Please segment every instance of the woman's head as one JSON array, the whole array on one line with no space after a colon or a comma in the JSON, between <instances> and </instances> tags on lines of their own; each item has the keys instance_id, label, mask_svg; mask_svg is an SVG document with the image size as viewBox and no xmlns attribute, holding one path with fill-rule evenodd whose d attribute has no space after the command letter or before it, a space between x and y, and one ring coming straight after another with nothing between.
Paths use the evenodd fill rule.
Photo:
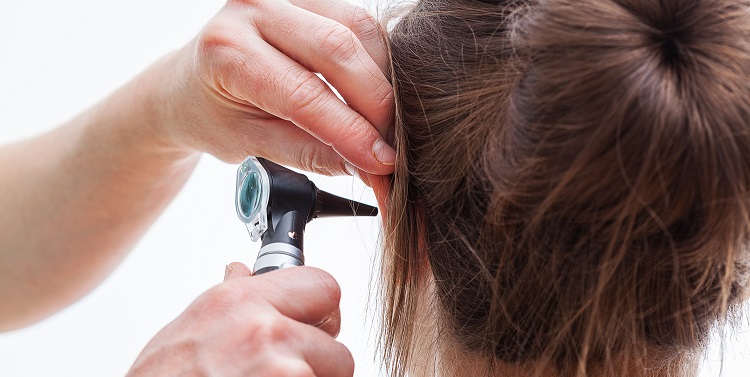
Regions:
<instances>
[{"instance_id":1,"label":"woman's head","mask_svg":"<svg viewBox=\"0 0 750 377\"><path fill-rule=\"evenodd\" d=\"M406 14L389 34L397 107L395 140L399 158L387 201L384 266L384 348L389 367L397 373L417 358L414 321L419 303L436 299L437 339L441 349L461 349L499 365L541 365L565 375L614 374L618 360L651 368L673 368L701 350L712 327L724 321L742 297L747 280L747 250L750 203L750 2L727 0L517 0L513 1L421 0Z\"/></svg>"}]
</instances>

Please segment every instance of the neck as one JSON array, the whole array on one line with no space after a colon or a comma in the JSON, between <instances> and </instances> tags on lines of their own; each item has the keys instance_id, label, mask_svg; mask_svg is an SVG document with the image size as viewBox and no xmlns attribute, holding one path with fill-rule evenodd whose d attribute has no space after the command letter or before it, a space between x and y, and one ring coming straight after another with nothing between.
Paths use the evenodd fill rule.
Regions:
<instances>
[{"instance_id":1,"label":"neck","mask_svg":"<svg viewBox=\"0 0 750 377\"><path fill-rule=\"evenodd\" d=\"M449 339L449 332L444 330L439 318L440 309L431 276L419 301L413 337L415 341L412 347L411 360L407 368L408 377L462 377L466 376L541 377L563 377L553 366L530 362L522 364L512 363L492 362L485 357L472 352L467 352ZM696 376L698 369L697 358L685 352L683 357L673 357L670 363L661 363L630 357L616 357L610 366L571 374L577 376L617 377L623 376L644 377L683 377ZM657 352L649 352L656 359L665 359Z\"/></svg>"}]
</instances>

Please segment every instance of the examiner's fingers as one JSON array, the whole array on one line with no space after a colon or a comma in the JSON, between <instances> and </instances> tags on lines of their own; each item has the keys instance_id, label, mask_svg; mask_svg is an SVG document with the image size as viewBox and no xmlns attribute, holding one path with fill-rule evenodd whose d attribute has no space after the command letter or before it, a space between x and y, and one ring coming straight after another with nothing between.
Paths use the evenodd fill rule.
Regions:
<instances>
[{"instance_id":1,"label":"examiner's fingers","mask_svg":"<svg viewBox=\"0 0 750 377\"><path fill-rule=\"evenodd\" d=\"M256 156L267 158L277 163L302 169L308 171L326 175L339 175L348 173L344 165L345 160L332 148L290 122L280 119L268 121L269 127L257 128L252 135L247 135L247 139L241 140L246 145L254 145ZM254 143L258 140L263 140L263 143Z\"/></svg>"},{"instance_id":2,"label":"examiner's fingers","mask_svg":"<svg viewBox=\"0 0 750 377\"><path fill-rule=\"evenodd\" d=\"M280 118L289 120L331 147L350 163L368 172L378 174L392 174L395 158L395 152L384 140L378 130L361 115L338 99L328 86L321 79L301 65L261 40L247 41L247 46L253 46L243 64L239 64L223 72L227 88L236 96ZM264 72L260 76L257 72Z\"/></svg>"},{"instance_id":3,"label":"examiner's fingers","mask_svg":"<svg viewBox=\"0 0 750 377\"><path fill-rule=\"evenodd\" d=\"M381 136L385 136L392 118L393 98L392 87L382 70L368 52L356 33L344 24L309 11L279 2L273 12L266 18L258 20L258 28L265 40L286 55L313 71L322 73L326 80L333 85L351 107L363 116L379 130ZM333 11L328 12L346 20L353 15L340 15ZM329 5L328 9L338 9Z\"/></svg>"},{"instance_id":4,"label":"examiner's fingers","mask_svg":"<svg viewBox=\"0 0 750 377\"><path fill-rule=\"evenodd\" d=\"M388 70L388 58L384 32L379 22L363 8L359 6L346 1L332 0L325 1L295 0L291 0L291 4L335 21L349 28L357 37L362 44L369 55L379 67L382 72L387 74Z\"/></svg>"},{"instance_id":5,"label":"examiner's fingers","mask_svg":"<svg viewBox=\"0 0 750 377\"><path fill-rule=\"evenodd\" d=\"M321 270L310 267L302 266L277 270L256 276L248 280L246 287L249 300L259 300L269 303L285 316L300 322L316 326L327 320L338 311L341 292L338 284L331 275ZM252 280L252 284L248 283Z\"/></svg>"},{"instance_id":6,"label":"examiner's fingers","mask_svg":"<svg viewBox=\"0 0 750 377\"><path fill-rule=\"evenodd\" d=\"M319 329L311 328L300 323L290 324L291 331L295 336L298 343L296 348L303 354L301 355L313 370L316 376L347 377L351 377L354 372L354 360L349 350L342 344L338 342L332 337Z\"/></svg>"},{"instance_id":7,"label":"examiner's fingers","mask_svg":"<svg viewBox=\"0 0 750 377\"><path fill-rule=\"evenodd\" d=\"M314 326L334 337L338 336L340 331L341 319L341 313L339 308L331 314L321 322Z\"/></svg>"},{"instance_id":8,"label":"examiner's fingers","mask_svg":"<svg viewBox=\"0 0 750 377\"><path fill-rule=\"evenodd\" d=\"M245 265L239 262L233 262L226 266L225 270L225 274L224 281L236 278L243 277L251 276L252 274L251 270Z\"/></svg>"},{"instance_id":9,"label":"examiner's fingers","mask_svg":"<svg viewBox=\"0 0 750 377\"><path fill-rule=\"evenodd\" d=\"M386 64L385 50L377 23L366 11L346 2L304 1L299 3L304 8L292 7L282 2L278 2L268 17L258 20L258 28L265 40L285 54L313 71L321 73L338 91L350 106L356 110L375 126L384 138L392 119L393 103L393 88L382 70ZM364 38L370 45L369 51L363 42ZM376 61L372 54L376 56L380 62Z\"/></svg>"}]
</instances>

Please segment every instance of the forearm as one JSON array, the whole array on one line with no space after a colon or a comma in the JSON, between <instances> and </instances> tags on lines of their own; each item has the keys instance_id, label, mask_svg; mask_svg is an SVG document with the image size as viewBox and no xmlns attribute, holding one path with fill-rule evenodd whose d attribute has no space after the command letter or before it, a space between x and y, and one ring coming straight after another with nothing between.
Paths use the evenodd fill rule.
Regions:
<instances>
[{"instance_id":1,"label":"forearm","mask_svg":"<svg viewBox=\"0 0 750 377\"><path fill-rule=\"evenodd\" d=\"M356 167L372 174L392 174L396 153L384 140L392 120L393 92L385 73L387 54L378 23L355 6L323 1L282 2L261 0L253 2L229 2L184 49L162 60L100 104L55 131L15 145L0 148L0 301L0 330L18 327L47 316L85 294L110 272L182 186L195 165L200 150L228 162L239 162L250 154L319 173L341 174ZM320 72L337 90L343 101L313 72Z\"/></svg>"},{"instance_id":2,"label":"forearm","mask_svg":"<svg viewBox=\"0 0 750 377\"><path fill-rule=\"evenodd\" d=\"M0 330L16 328L48 316L87 293L113 269L185 183L198 159L198 153L172 147L158 136L163 125L160 111L168 99L162 93L165 63L159 62L128 84L97 105L63 126L36 138L0 148L0 180L3 194L0 198L0 297L4 304L0 314Z\"/></svg>"}]
</instances>

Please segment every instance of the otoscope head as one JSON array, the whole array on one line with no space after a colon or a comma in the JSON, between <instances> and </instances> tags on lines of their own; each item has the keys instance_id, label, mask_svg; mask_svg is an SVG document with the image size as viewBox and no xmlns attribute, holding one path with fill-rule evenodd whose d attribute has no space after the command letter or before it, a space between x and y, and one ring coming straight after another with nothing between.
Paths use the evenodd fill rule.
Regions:
<instances>
[{"instance_id":1,"label":"otoscope head","mask_svg":"<svg viewBox=\"0 0 750 377\"><path fill-rule=\"evenodd\" d=\"M377 216L377 208L330 194L317 188L306 176L264 159L250 156L239 167L237 175L235 204L240 220L246 224L252 240L262 239L262 247L256 263L255 273L262 273L261 268L275 269L304 264L303 245L303 237L306 224L316 217L347 216ZM259 269L258 263L262 261L266 264Z\"/></svg>"}]
</instances>

